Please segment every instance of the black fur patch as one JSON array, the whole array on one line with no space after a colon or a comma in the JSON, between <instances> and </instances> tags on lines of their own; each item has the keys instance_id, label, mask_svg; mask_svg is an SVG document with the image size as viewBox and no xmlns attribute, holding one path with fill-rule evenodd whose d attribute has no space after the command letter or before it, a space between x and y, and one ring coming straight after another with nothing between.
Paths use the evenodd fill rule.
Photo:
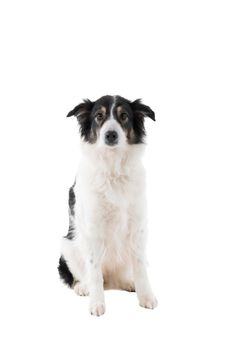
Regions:
<instances>
[{"instance_id":1,"label":"black fur patch","mask_svg":"<svg viewBox=\"0 0 233 350\"><path fill-rule=\"evenodd\" d=\"M76 116L79 123L80 127L81 136L86 140L84 141L88 141L90 137L91 127L91 120L89 117L93 107L94 103L87 99L85 99L82 103L76 106L73 110L68 113L67 117L74 116Z\"/></svg>"},{"instance_id":2,"label":"black fur patch","mask_svg":"<svg viewBox=\"0 0 233 350\"><path fill-rule=\"evenodd\" d=\"M70 213L73 217L74 214L74 208L76 200L75 197L74 189L75 183L69 190L69 201L68 199Z\"/></svg>"},{"instance_id":3,"label":"black fur patch","mask_svg":"<svg viewBox=\"0 0 233 350\"><path fill-rule=\"evenodd\" d=\"M75 234L75 228L73 224L71 224L70 223L69 228L67 235L66 234L65 238L71 240L74 238Z\"/></svg>"},{"instance_id":4,"label":"black fur patch","mask_svg":"<svg viewBox=\"0 0 233 350\"><path fill-rule=\"evenodd\" d=\"M143 143L145 135L144 118L148 117L155 121L155 115L149 106L142 104L140 99L133 101L128 100L120 96L115 96L106 95L94 102L87 99L82 103L76 106L73 110L68 113L67 117L76 116L80 127L81 135L86 142L95 143L97 140L98 131L109 117L112 110L114 118L118 121L125 133L129 144L134 144Z\"/></svg>"},{"instance_id":5,"label":"black fur patch","mask_svg":"<svg viewBox=\"0 0 233 350\"><path fill-rule=\"evenodd\" d=\"M70 271L64 258L61 256L59 260L59 263L58 270L61 280L70 287L72 287L74 280L73 276Z\"/></svg>"},{"instance_id":6,"label":"black fur patch","mask_svg":"<svg viewBox=\"0 0 233 350\"><path fill-rule=\"evenodd\" d=\"M71 240L74 238L75 234L75 226L74 222L75 208L76 199L74 190L75 182L72 187L69 190L69 201L68 199L69 207L69 227L68 234L64 237Z\"/></svg>"}]
</instances>

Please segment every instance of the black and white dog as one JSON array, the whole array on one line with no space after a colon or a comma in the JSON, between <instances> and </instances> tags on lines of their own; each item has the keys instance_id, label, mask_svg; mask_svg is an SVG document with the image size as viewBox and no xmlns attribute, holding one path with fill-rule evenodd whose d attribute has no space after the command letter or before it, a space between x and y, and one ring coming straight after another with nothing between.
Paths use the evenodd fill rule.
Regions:
<instances>
[{"instance_id":1,"label":"black and white dog","mask_svg":"<svg viewBox=\"0 0 233 350\"><path fill-rule=\"evenodd\" d=\"M145 133L144 122L145 116L155 120L154 112L139 100L132 102L120 96L104 96L94 102L85 100L68 113L68 117L75 116L80 126L82 155L81 161L74 185L70 188L69 197L69 214L70 222L68 235L62 238L61 255L58 268L61 279L71 287L79 295L90 295L90 313L99 317L105 312L104 289L113 288L136 292L141 306L152 310L158 303L151 289L146 272L145 249L147 229L146 224L146 212L144 170L141 160L143 154Z\"/></svg>"}]
</instances>

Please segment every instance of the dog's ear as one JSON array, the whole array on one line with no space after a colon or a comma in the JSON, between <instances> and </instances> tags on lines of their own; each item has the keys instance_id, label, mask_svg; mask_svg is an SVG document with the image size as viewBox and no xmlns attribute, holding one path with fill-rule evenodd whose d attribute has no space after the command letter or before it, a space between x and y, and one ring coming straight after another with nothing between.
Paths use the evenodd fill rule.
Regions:
<instances>
[{"instance_id":1,"label":"dog's ear","mask_svg":"<svg viewBox=\"0 0 233 350\"><path fill-rule=\"evenodd\" d=\"M78 120L81 119L79 120L83 119L89 115L91 111L94 104L93 102L92 102L88 99L84 99L83 102L78 105L72 110L68 113L67 117L73 116L77 117Z\"/></svg>"},{"instance_id":2,"label":"dog's ear","mask_svg":"<svg viewBox=\"0 0 233 350\"><path fill-rule=\"evenodd\" d=\"M67 117L74 116L76 117L80 127L81 136L86 140L87 140L90 133L91 127L91 120L90 116L92 109L94 105L94 102L92 102L88 99L86 99L82 101L84 102L78 105L72 110L68 113Z\"/></svg>"},{"instance_id":3,"label":"dog's ear","mask_svg":"<svg viewBox=\"0 0 233 350\"><path fill-rule=\"evenodd\" d=\"M155 121L155 114L151 109L150 107L141 103L141 99L138 99L131 103L131 105L132 109L135 115L141 117L148 117Z\"/></svg>"}]
</instances>

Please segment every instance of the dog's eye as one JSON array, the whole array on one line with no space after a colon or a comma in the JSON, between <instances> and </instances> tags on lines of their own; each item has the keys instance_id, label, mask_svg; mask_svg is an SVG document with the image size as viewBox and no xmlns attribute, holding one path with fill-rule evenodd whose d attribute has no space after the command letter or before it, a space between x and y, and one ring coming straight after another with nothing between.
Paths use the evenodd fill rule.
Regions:
<instances>
[{"instance_id":1,"label":"dog's eye","mask_svg":"<svg viewBox=\"0 0 233 350\"><path fill-rule=\"evenodd\" d=\"M101 113L97 113L96 118L99 122L100 121L103 119L103 114Z\"/></svg>"},{"instance_id":2,"label":"dog's eye","mask_svg":"<svg viewBox=\"0 0 233 350\"><path fill-rule=\"evenodd\" d=\"M127 113L121 113L120 117L122 121L126 121L128 117Z\"/></svg>"}]
</instances>

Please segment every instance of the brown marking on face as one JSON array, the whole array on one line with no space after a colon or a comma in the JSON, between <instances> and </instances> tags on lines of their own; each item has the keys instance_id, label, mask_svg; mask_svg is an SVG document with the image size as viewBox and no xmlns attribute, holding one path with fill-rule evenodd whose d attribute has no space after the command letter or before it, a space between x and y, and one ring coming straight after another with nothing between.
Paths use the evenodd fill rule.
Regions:
<instances>
[{"instance_id":1,"label":"brown marking on face","mask_svg":"<svg viewBox=\"0 0 233 350\"><path fill-rule=\"evenodd\" d=\"M105 117L106 114L106 107L102 106L101 105L100 111Z\"/></svg>"},{"instance_id":2,"label":"brown marking on face","mask_svg":"<svg viewBox=\"0 0 233 350\"><path fill-rule=\"evenodd\" d=\"M96 141L97 136L96 132L92 129L90 132L90 142L93 143Z\"/></svg>"},{"instance_id":3,"label":"brown marking on face","mask_svg":"<svg viewBox=\"0 0 233 350\"><path fill-rule=\"evenodd\" d=\"M117 116L119 117L122 112L123 108L122 110L122 106L118 106L116 110L117 110Z\"/></svg>"},{"instance_id":4,"label":"brown marking on face","mask_svg":"<svg viewBox=\"0 0 233 350\"><path fill-rule=\"evenodd\" d=\"M129 144L133 144L133 143L135 139L135 134L133 128L130 128L127 133L127 137Z\"/></svg>"}]
</instances>

